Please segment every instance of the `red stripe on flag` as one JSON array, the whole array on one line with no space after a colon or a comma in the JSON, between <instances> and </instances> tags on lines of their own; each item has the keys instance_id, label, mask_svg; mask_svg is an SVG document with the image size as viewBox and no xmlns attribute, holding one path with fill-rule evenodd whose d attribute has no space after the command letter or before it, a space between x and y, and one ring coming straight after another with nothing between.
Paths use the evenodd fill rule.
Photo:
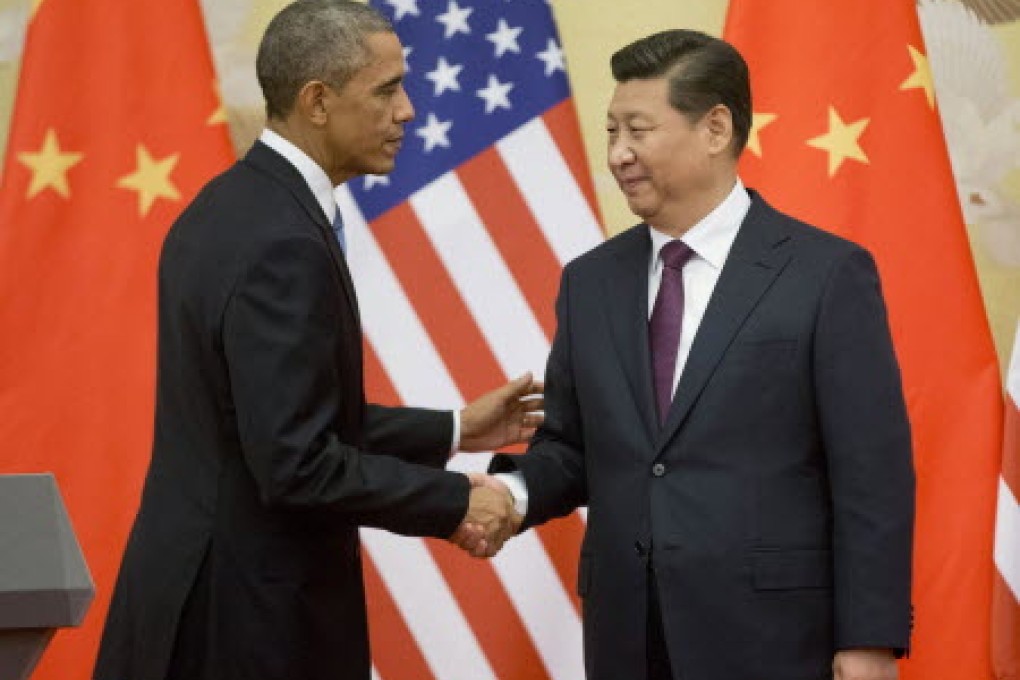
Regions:
<instances>
[{"instance_id":1,"label":"red stripe on flag","mask_svg":"<svg viewBox=\"0 0 1020 680\"><path fill-rule=\"evenodd\" d=\"M438 541L426 541L427 546L497 676L527 680L547 680L548 676L533 643L500 580L489 563L469 558L448 544ZM408 210L407 214L394 216L392 211L382 218L400 220L401 224L373 224L380 247L396 256L391 262L397 274L411 272L422 273L425 260L432 260L427 266L435 277L446 275L412 212ZM366 346L365 355L366 390L371 401L397 405L402 401L371 346ZM401 281L412 302L420 311L419 302L410 292L417 290L422 301L447 298L446 321L465 313L451 282L447 280L448 290L433 288L426 294L421 294L428 286ZM400 258L413 252L419 259L413 264L401 263ZM463 358L464 350L451 345L448 356ZM384 232L401 237L387 240L379 236ZM498 369L490 353L488 360L498 374ZM478 331L468 315L468 328ZM478 341L487 351L487 346L479 337ZM419 238L423 243L411 243Z\"/></svg>"},{"instance_id":2,"label":"red stripe on flag","mask_svg":"<svg viewBox=\"0 0 1020 680\"><path fill-rule=\"evenodd\" d=\"M1014 497L1020 500L1020 409L1015 401L1007 394L1006 401L1004 429L1004 444L1001 475L1004 481L1013 493ZM1016 537L1019 542L1020 537Z\"/></svg>"},{"instance_id":3,"label":"red stripe on flag","mask_svg":"<svg viewBox=\"0 0 1020 680\"><path fill-rule=\"evenodd\" d=\"M561 269L558 261L520 191L494 147L490 147L459 167L457 174L481 219L549 340L555 333L554 306Z\"/></svg>"},{"instance_id":4,"label":"red stripe on flag","mask_svg":"<svg viewBox=\"0 0 1020 680\"><path fill-rule=\"evenodd\" d=\"M568 97L542 115L542 119L570 170L576 183L581 190L600 225L602 221L592 180L592 174L589 168L573 100ZM562 225L564 229L573 225Z\"/></svg>"},{"instance_id":5,"label":"red stripe on flag","mask_svg":"<svg viewBox=\"0 0 1020 680\"><path fill-rule=\"evenodd\" d=\"M998 572L996 572L993 587L992 612L992 656L995 680L1020 680L1020 603Z\"/></svg>"},{"instance_id":6,"label":"red stripe on flag","mask_svg":"<svg viewBox=\"0 0 1020 680\"><path fill-rule=\"evenodd\" d=\"M371 222L372 232L399 280L404 292L417 314L465 400L469 401L491 389L502 380L502 373L497 361L460 295L451 277L436 253L428 237L408 203L402 203Z\"/></svg>"},{"instance_id":7,"label":"red stripe on flag","mask_svg":"<svg viewBox=\"0 0 1020 680\"><path fill-rule=\"evenodd\" d=\"M407 627L392 596L367 552L362 552L362 559L369 617L370 645L373 662L382 680L436 680L421 652L416 640Z\"/></svg>"},{"instance_id":8,"label":"red stripe on flag","mask_svg":"<svg viewBox=\"0 0 1020 680\"><path fill-rule=\"evenodd\" d=\"M449 543L429 538L426 542L434 559L446 578L447 583L468 620L497 677L524 680L549 680L549 676L519 615L509 598L501 581L488 563L470 557Z\"/></svg>"}]
</instances>

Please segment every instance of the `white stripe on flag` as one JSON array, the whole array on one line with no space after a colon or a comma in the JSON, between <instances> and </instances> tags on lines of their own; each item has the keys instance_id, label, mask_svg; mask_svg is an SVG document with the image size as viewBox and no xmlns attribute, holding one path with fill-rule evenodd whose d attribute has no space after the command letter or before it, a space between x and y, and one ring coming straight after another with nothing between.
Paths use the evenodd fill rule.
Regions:
<instances>
[{"instance_id":1,"label":"white stripe on flag","mask_svg":"<svg viewBox=\"0 0 1020 680\"><path fill-rule=\"evenodd\" d=\"M1020 603L1020 505L1005 481L1000 477L995 533L994 559L999 572L1012 592L1015 599Z\"/></svg>"},{"instance_id":2,"label":"white stripe on flag","mask_svg":"<svg viewBox=\"0 0 1020 680\"><path fill-rule=\"evenodd\" d=\"M444 364L403 291L398 280L348 190L343 187L335 192L339 208L344 218L349 256L348 261L359 299L364 334L375 351L404 403L436 407L457 408L463 405L463 400Z\"/></svg>"},{"instance_id":3,"label":"white stripe on flag","mask_svg":"<svg viewBox=\"0 0 1020 680\"><path fill-rule=\"evenodd\" d=\"M507 542L499 554L492 559L493 566L506 588L529 633L552 680L583 680L583 651L581 625L574 608L555 573L555 569L535 531L528 531Z\"/></svg>"},{"instance_id":4,"label":"white stripe on flag","mask_svg":"<svg viewBox=\"0 0 1020 680\"><path fill-rule=\"evenodd\" d=\"M409 539L380 530L361 529L361 537L380 573L429 666L438 680L460 680L468 678L480 680L495 679L495 675L469 625L457 606L453 595L423 541Z\"/></svg>"},{"instance_id":5,"label":"white stripe on flag","mask_svg":"<svg viewBox=\"0 0 1020 680\"><path fill-rule=\"evenodd\" d=\"M410 200L411 206L501 367L506 375L515 377L529 370L538 375L542 375L549 348L544 332L476 211L469 196L453 173L448 173L417 192Z\"/></svg>"},{"instance_id":6,"label":"white stripe on flag","mask_svg":"<svg viewBox=\"0 0 1020 680\"><path fill-rule=\"evenodd\" d=\"M496 145L498 151L561 264L565 264L604 240L603 235L590 205L574 179L555 142L541 118L535 118L503 138Z\"/></svg>"}]
</instances>

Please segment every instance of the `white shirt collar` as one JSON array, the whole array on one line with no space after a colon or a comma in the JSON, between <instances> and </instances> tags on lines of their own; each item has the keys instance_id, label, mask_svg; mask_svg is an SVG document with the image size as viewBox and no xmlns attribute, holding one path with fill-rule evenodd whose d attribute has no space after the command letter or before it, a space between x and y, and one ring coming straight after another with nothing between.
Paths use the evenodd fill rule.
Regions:
<instances>
[{"instance_id":1,"label":"white shirt collar","mask_svg":"<svg viewBox=\"0 0 1020 680\"><path fill-rule=\"evenodd\" d=\"M261 132L259 140L282 156L295 167L307 184L323 210L329 224L334 222L337 211L337 207L333 192L334 188L331 181L326 173L314 160L298 147L280 135L267 128Z\"/></svg>"},{"instance_id":2,"label":"white shirt collar","mask_svg":"<svg viewBox=\"0 0 1020 680\"><path fill-rule=\"evenodd\" d=\"M709 263L713 268L720 270L723 266L741 225L751 206L751 200L741 180L738 178L729 194L722 202L700 221L687 231L681 238L697 256ZM654 228L649 228L652 241L652 253L651 268L655 269L659 260L659 253L663 246L675 238Z\"/></svg>"}]
</instances>

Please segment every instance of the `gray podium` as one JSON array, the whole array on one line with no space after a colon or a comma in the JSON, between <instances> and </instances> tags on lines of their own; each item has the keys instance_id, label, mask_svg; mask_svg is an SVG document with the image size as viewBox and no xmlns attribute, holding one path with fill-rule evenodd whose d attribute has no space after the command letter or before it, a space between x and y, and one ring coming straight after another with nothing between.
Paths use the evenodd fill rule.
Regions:
<instances>
[{"instance_id":1,"label":"gray podium","mask_svg":"<svg viewBox=\"0 0 1020 680\"><path fill-rule=\"evenodd\" d=\"M94 586L69 521L52 474L23 474L19 475L0 475L0 680L24 680L28 678L57 628L80 625L94 596Z\"/></svg>"}]
</instances>

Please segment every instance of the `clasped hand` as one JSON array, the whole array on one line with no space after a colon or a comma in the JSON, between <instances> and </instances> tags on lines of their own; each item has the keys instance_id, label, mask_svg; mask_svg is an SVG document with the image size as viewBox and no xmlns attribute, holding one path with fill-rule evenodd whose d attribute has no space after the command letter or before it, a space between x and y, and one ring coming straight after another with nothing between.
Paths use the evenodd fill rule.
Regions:
<instances>
[{"instance_id":1,"label":"clasped hand","mask_svg":"<svg viewBox=\"0 0 1020 680\"><path fill-rule=\"evenodd\" d=\"M449 540L456 545L475 557L493 557L500 550L507 539L517 533L523 519L514 509L513 497L505 485L496 478L480 473L467 473L471 486L468 511L461 525Z\"/></svg>"}]
</instances>

